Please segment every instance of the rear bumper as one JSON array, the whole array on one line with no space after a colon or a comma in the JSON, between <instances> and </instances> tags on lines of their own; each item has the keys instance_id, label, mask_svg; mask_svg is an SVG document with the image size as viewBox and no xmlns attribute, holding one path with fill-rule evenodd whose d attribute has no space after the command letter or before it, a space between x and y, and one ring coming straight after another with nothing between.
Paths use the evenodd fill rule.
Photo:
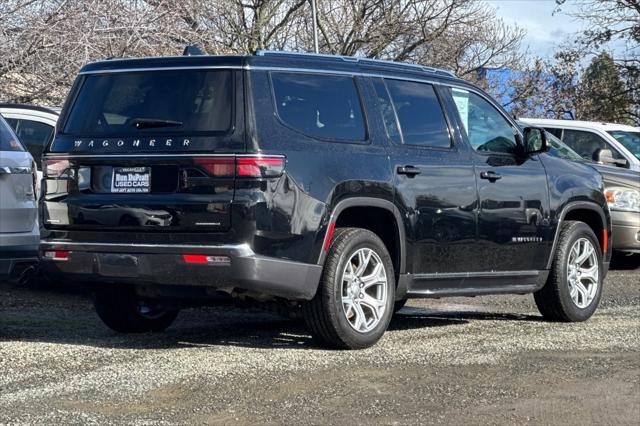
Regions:
<instances>
[{"instance_id":1,"label":"rear bumper","mask_svg":"<svg viewBox=\"0 0 640 426\"><path fill-rule=\"evenodd\" d=\"M615 250L635 252L640 252L640 214L634 212L612 211L612 248Z\"/></svg>"},{"instance_id":2,"label":"rear bumper","mask_svg":"<svg viewBox=\"0 0 640 426\"><path fill-rule=\"evenodd\" d=\"M322 271L321 266L256 255L247 244L210 246L198 245L114 244L92 243L76 243L60 241L43 240L40 246L43 270L49 275L68 280L95 283L126 283L136 285L162 285L207 287L217 289L241 289L294 300L310 300L315 295ZM217 257L218 263L186 263L183 254L197 254ZM51 260L44 257L44 251L64 250L69 252L66 260Z\"/></svg>"}]
</instances>

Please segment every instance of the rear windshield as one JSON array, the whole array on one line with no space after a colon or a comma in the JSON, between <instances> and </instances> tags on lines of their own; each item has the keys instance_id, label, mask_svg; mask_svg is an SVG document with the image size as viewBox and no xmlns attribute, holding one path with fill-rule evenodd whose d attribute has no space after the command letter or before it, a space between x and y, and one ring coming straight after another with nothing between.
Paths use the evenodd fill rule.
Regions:
<instances>
[{"instance_id":1,"label":"rear windshield","mask_svg":"<svg viewBox=\"0 0 640 426\"><path fill-rule=\"evenodd\" d=\"M81 137L143 137L147 135L172 133L193 135L198 134L225 133L231 129L232 117L232 97L233 91L232 72L227 70L178 70L176 71L154 71L90 75L86 77L68 116L63 133Z\"/></svg>"},{"instance_id":2,"label":"rear windshield","mask_svg":"<svg viewBox=\"0 0 640 426\"><path fill-rule=\"evenodd\" d=\"M1 116L0 118L0 151L24 151L24 149L17 139L13 132L5 121Z\"/></svg>"}]
</instances>

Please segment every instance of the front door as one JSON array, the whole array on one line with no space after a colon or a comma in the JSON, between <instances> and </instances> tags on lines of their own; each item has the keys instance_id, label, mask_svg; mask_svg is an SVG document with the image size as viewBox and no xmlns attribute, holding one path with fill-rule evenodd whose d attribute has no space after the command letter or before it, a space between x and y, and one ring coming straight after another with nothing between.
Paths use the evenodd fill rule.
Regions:
<instances>
[{"instance_id":1,"label":"front door","mask_svg":"<svg viewBox=\"0 0 640 426\"><path fill-rule=\"evenodd\" d=\"M478 254L482 259L479 272L534 271L545 269L552 239L549 226L549 199L546 172L538 156L523 156L522 140L517 129L498 108L485 98L473 92L453 88L450 92L459 114L459 119L466 132L466 137L475 154L475 168L480 206L478 221Z\"/></svg>"}]
</instances>

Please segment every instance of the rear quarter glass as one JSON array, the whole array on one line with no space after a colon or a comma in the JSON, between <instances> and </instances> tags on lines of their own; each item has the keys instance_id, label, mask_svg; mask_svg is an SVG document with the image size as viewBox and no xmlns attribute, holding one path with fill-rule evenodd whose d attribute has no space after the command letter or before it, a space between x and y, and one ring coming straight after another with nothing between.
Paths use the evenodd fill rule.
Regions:
<instances>
[{"instance_id":1,"label":"rear quarter glass","mask_svg":"<svg viewBox=\"0 0 640 426\"><path fill-rule=\"evenodd\" d=\"M230 151L244 149L242 138L233 135L236 124L236 73L231 70L193 70L142 71L110 73L81 76L66 119L51 148L51 152L96 153L128 154L137 152Z\"/></svg>"},{"instance_id":2,"label":"rear quarter glass","mask_svg":"<svg viewBox=\"0 0 640 426\"><path fill-rule=\"evenodd\" d=\"M24 148L19 141L17 137L6 122L1 116L0 118L0 151L24 151Z\"/></svg>"}]
</instances>

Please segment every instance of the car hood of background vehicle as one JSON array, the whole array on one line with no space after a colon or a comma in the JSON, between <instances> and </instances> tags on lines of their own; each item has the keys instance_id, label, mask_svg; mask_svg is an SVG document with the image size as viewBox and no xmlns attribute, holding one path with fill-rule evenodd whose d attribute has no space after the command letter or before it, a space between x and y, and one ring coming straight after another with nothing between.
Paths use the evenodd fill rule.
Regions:
<instances>
[{"instance_id":1,"label":"car hood of background vehicle","mask_svg":"<svg viewBox=\"0 0 640 426\"><path fill-rule=\"evenodd\" d=\"M597 164L592 165L602 174L606 187L617 186L629 187L640 190L640 172L623 169L614 169L610 167Z\"/></svg>"}]
</instances>

